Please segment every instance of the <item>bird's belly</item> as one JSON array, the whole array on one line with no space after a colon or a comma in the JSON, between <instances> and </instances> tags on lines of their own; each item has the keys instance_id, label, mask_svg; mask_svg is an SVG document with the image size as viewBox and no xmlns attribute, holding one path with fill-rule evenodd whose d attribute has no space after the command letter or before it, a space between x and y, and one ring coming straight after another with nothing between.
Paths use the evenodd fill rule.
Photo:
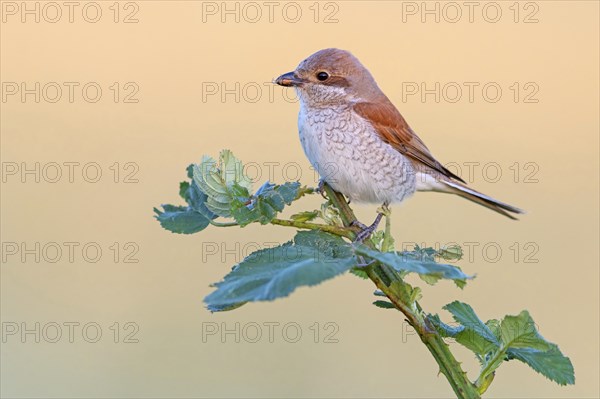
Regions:
<instances>
[{"instance_id":1,"label":"bird's belly","mask_svg":"<svg viewBox=\"0 0 600 399\"><path fill-rule=\"evenodd\" d=\"M381 140L373 129L358 117L340 118L303 118L301 113L299 120L300 139L306 155L323 180L334 188L356 202L379 203L388 203L399 202L413 194L416 188L415 172L411 162L403 155Z\"/></svg>"}]
</instances>

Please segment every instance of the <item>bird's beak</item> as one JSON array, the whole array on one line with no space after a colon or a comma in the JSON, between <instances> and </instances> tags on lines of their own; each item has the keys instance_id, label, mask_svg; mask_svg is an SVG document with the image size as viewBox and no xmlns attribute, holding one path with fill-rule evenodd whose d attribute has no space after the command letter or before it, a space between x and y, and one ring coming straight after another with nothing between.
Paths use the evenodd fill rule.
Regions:
<instances>
[{"instance_id":1,"label":"bird's beak","mask_svg":"<svg viewBox=\"0 0 600 399\"><path fill-rule=\"evenodd\" d=\"M302 85L304 82L304 80L298 77L293 73L295 72L288 72L278 77L274 82L275 83L279 85L287 87L298 86Z\"/></svg>"}]
</instances>

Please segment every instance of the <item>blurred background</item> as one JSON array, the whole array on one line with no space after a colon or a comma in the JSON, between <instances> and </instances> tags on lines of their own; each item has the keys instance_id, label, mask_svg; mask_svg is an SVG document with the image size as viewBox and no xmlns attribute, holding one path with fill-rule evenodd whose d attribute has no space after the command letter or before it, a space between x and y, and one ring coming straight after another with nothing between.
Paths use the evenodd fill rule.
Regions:
<instances>
[{"instance_id":1,"label":"blurred background","mask_svg":"<svg viewBox=\"0 0 600 399\"><path fill-rule=\"evenodd\" d=\"M437 158L479 190L528 211L517 223L456 197L425 193L393 208L393 230L399 248L461 244L466 256L457 264L478 277L462 290L445 281L432 288L421 282L424 309L451 319L440 307L456 299L470 303L484 320L529 309L544 338L557 343L575 366L576 386L559 387L520 363L511 362L500 368L487 398L597 398L599 394L599 159L599 5L592 1L476 2L471 3L360 1L308 2L235 2L165 1L48 3L3 1L0 33L2 206L1 318L2 322L1 395L7 397L348 397L448 398L453 393L430 355L399 314L372 306L374 286L349 274L271 303L253 303L229 313L210 314L201 301L236 262L252 251L292 238L293 230L282 227L211 228L192 236L176 235L163 230L153 217L152 208L163 203L182 203L176 192L189 164L227 148L252 166L257 188L266 179L279 183L296 179L313 186L317 181L300 147L296 123L298 107L293 91L267 83L322 47L338 47L352 51L372 72L379 84ZM471 354L454 344L453 350L474 379L479 365ZM322 198L313 196L295 204L289 212L319 208ZM371 222L377 206L355 206L362 221Z\"/></svg>"}]
</instances>

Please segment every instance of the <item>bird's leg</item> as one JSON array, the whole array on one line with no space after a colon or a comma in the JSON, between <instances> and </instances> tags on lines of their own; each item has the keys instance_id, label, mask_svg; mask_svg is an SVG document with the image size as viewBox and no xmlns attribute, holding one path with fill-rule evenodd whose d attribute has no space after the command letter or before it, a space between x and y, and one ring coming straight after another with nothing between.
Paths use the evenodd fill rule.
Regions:
<instances>
[{"instance_id":1,"label":"bird's leg","mask_svg":"<svg viewBox=\"0 0 600 399\"><path fill-rule=\"evenodd\" d=\"M365 226L365 225L357 221L353 222L353 225L358 225L361 229L357 234L356 239L355 237L355 242L362 242L370 236L377 228L383 216L389 217L390 211L387 203L384 203L381 208L378 209L378 213L376 217L374 222L369 226Z\"/></svg>"}]
</instances>

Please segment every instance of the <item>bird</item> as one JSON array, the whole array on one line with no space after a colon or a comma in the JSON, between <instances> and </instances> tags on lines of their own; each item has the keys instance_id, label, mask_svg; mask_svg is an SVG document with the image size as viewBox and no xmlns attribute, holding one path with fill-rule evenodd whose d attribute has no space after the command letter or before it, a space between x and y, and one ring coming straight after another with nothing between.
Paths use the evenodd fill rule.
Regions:
<instances>
[{"instance_id":1,"label":"bird","mask_svg":"<svg viewBox=\"0 0 600 399\"><path fill-rule=\"evenodd\" d=\"M301 145L309 161L321 177L321 181L347 197L350 201L381 204L384 211L393 203L399 203L410 197L417 191L429 191L454 194L490 209L511 219L524 211L470 188L462 178L449 170L437 160L394 105L379 87L369 70L349 51L328 47L317 52L300 62L294 71L283 74L274 80L277 85L295 88L299 100L298 127ZM363 240L375 231L384 212L380 211L371 226L362 225L358 240Z\"/></svg>"}]
</instances>

